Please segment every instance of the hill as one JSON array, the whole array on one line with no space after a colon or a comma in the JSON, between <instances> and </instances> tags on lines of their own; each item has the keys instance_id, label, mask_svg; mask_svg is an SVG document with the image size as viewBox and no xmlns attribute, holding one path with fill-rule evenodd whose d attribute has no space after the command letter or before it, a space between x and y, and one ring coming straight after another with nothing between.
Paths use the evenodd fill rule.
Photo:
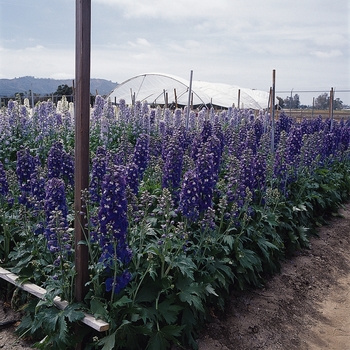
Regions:
<instances>
[{"instance_id":1,"label":"hill","mask_svg":"<svg viewBox=\"0 0 350 350\"><path fill-rule=\"evenodd\" d=\"M11 97L18 93L22 93L25 95L29 94L29 90L32 90L35 94L46 95L52 94L56 91L58 86L66 84L69 86L73 86L73 79L59 79L41 78L37 78L30 76L21 77L12 79L0 79L0 96L5 97ZM96 94L96 89L99 95L106 95L110 93L118 84L104 79L97 79L95 78L90 80L90 91L92 94Z\"/></svg>"}]
</instances>

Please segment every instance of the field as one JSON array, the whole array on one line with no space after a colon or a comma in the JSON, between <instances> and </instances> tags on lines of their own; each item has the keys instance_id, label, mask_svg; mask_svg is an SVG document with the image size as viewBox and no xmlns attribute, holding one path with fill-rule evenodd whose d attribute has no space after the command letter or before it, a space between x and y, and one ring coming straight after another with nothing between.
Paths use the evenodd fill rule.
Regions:
<instances>
[{"instance_id":1,"label":"field","mask_svg":"<svg viewBox=\"0 0 350 350\"><path fill-rule=\"evenodd\" d=\"M324 118L329 118L330 116L329 110L323 110L301 109L291 109L293 110L286 109L285 112L286 113L293 118L299 121L300 122L304 118L312 119L317 117L320 115ZM334 120L340 121L341 119L348 120L350 119L350 110L334 110L333 112L333 116Z\"/></svg>"},{"instance_id":2,"label":"field","mask_svg":"<svg viewBox=\"0 0 350 350\"><path fill-rule=\"evenodd\" d=\"M116 107L97 95L90 117L90 186L82 194L85 220L82 224L86 237L80 244L87 245L89 252L89 278L86 297L83 305L74 302L75 253L74 238L74 221L78 219L73 209L74 169L74 107L64 100L56 106L49 101L39 103L33 110L14 101L0 111L0 250L1 266L47 290L46 300L40 301L20 292L12 295L5 283L1 292L15 304L26 305L26 313L17 332L42 341L42 346L57 349L73 347L82 339L92 349L165 349L177 344L196 349L199 331L216 313L224 311L232 292L264 285L268 276L279 271L281 262L299 250L308 247L310 238L319 226L349 198L350 190L349 166L350 119L305 118L300 120L280 112L273 124L268 113L233 109L217 112L213 109L196 111L152 109L145 103L127 107L123 101ZM84 326L77 335L73 325L84 317L82 310L108 322L111 328L102 334ZM62 312L52 305L56 295L68 301L70 305Z\"/></svg>"}]
</instances>

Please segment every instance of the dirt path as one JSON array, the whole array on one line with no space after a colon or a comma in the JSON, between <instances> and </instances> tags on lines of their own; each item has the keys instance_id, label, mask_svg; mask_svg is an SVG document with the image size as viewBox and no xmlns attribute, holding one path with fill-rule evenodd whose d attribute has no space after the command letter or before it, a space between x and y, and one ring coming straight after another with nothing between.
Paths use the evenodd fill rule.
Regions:
<instances>
[{"instance_id":1,"label":"dirt path","mask_svg":"<svg viewBox=\"0 0 350 350\"><path fill-rule=\"evenodd\" d=\"M301 251L295 257L283 263L281 272L269 280L263 289L240 293L235 293L227 306L225 315L219 317L207 326L199 340L199 350L325 350L350 350L350 202L338 213L342 216L331 219L330 224L319 229L319 238L311 238L311 249ZM29 349L28 344L18 340L13 332L14 326L0 328L0 349Z\"/></svg>"},{"instance_id":2,"label":"dirt path","mask_svg":"<svg viewBox=\"0 0 350 350\"><path fill-rule=\"evenodd\" d=\"M292 259L283 263L281 273L273 277L266 285L264 289L241 293L233 295L225 316L208 325L200 342L199 350L253 350L257 349L280 350L350 350L350 202L338 213L342 216L333 218L328 225L319 229L319 238L311 238L311 249L302 251Z\"/></svg>"}]
</instances>

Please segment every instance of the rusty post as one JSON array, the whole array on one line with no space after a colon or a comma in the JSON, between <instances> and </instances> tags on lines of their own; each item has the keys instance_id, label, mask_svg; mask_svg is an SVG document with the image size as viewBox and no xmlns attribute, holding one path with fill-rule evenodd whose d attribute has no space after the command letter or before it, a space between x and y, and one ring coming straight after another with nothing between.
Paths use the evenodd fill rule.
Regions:
<instances>
[{"instance_id":1,"label":"rusty post","mask_svg":"<svg viewBox=\"0 0 350 350\"><path fill-rule=\"evenodd\" d=\"M74 203L75 213L75 222L74 226L75 232L75 266L76 270L75 287L75 299L79 302L83 301L87 291L86 284L88 280L88 250L86 244L82 244L86 239L84 229L86 221L86 209L81 195L83 190L87 189L89 184L89 134L90 102L90 59L91 37L91 0L76 0L76 38L75 97L75 193L74 191L75 199Z\"/></svg>"}]
</instances>

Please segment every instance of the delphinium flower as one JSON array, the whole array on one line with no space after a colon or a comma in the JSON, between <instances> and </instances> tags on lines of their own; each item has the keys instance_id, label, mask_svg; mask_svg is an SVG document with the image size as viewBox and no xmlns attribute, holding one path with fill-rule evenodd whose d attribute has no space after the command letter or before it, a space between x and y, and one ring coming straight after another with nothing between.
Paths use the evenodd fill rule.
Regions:
<instances>
[{"instance_id":1,"label":"delphinium flower","mask_svg":"<svg viewBox=\"0 0 350 350\"><path fill-rule=\"evenodd\" d=\"M247 130L246 137L244 144L244 148L248 148L251 149L252 153L255 154L256 154L257 148L257 142L255 130L254 128L250 128Z\"/></svg>"},{"instance_id":2,"label":"delphinium flower","mask_svg":"<svg viewBox=\"0 0 350 350\"><path fill-rule=\"evenodd\" d=\"M72 188L74 185L74 157L70 154L63 151L62 154L62 173L61 175L64 180L66 185L70 185Z\"/></svg>"},{"instance_id":3,"label":"delphinium flower","mask_svg":"<svg viewBox=\"0 0 350 350\"><path fill-rule=\"evenodd\" d=\"M162 137L164 137L166 134L166 125L165 120L159 120L159 132Z\"/></svg>"},{"instance_id":4,"label":"delphinium flower","mask_svg":"<svg viewBox=\"0 0 350 350\"><path fill-rule=\"evenodd\" d=\"M149 136L146 134L140 134L137 140L134 151L133 158L133 162L137 165L140 179L142 179L145 171L147 167L149 158Z\"/></svg>"},{"instance_id":5,"label":"delphinium flower","mask_svg":"<svg viewBox=\"0 0 350 350\"><path fill-rule=\"evenodd\" d=\"M152 130L156 124L156 108L155 110L154 108L150 110L150 123Z\"/></svg>"},{"instance_id":6,"label":"delphinium flower","mask_svg":"<svg viewBox=\"0 0 350 350\"><path fill-rule=\"evenodd\" d=\"M253 153L251 149L247 147L247 148L244 149L240 158L240 163L239 182L238 186L239 196L240 199L244 199L246 194L246 190L247 188L251 191L253 191L255 186L254 168L253 163L254 165L254 157Z\"/></svg>"},{"instance_id":7,"label":"delphinium flower","mask_svg":"<svg viewBox=\"0 0 350 350\"><path fill-rule=\"evenodd\" d=\"M10 126L14 128L17 125L18 121L18 102L16 101L11 100L8 102L7 109L7 113Z\"/></svg>"},{"instance_id":8,"label":"delphinium flower","mask_svg":"<svg viewBox=\"0 0 350 350\"><path fill-rule=\"evenodd\" d=\"M288 135L286 143L287 151L287 162L290 164L291 168L293 164L298 162L300 151L302 145L303 135L300 126L294 125L293 126Z\"/></svg>"},{"instance_id":9,"label":"delphinium flower","mask_svg":"<svg viewBox=\"0 0 350 350\"><path fill-rule=\"evenodd\" d=\"M166 131L174 129L173 128L173 114L169 108L166 108L164 111L164 119Z\"/></svg>"},{"instance_id":10,"label":"delphinium flower","mask_svg":"<svg viewBox=\"0 0 350 350\"><path fill-rule=\"evenodd\" d=\"M258 118L257 117L254 121L254 128L256 140L257 146L259 143L261 138L264 133L264 128L262 120Z\"/></svg>"},{"instance_id":11,"label":"delphinium flower","mask_svg":"<svg viewBox=\"0 0 350 350\"><path fill-rule=\"evenodd\" d=\"M7 179L4 167L3 168L3 164L0 160L0 198L2 198L4 199L8 196L9 192L9 188Z\"/></svg>"},{"instance_id":12,"label":"delphinium flower","mask_svg":"<svg viewBox=\"0 0 350 350\"><path fill-rule=\"evenodd\" d=\"M74 158L69 154L65 152L63 148L63 144L59 141L55 141L51 147L48 154L47 160L48 178L61 178L65 181L66 185L74 186Z\"/></svg>"},{"instance_id":13,"label":"delphinium flower","mask_svg":"<svg viewBox=\"0 0 350 350\"><path fill-rule=\"evenodd\" d=\"M67 219L68 211L68 207L66 201L65 185L62 179L53 178L48 180L45 189L46 193L44 205L46 216L46 222L44 234L47 240L47 245L50 252L56 254L55 265L59 265L64 257L71 253L72 245L71 247L72 238L68 231L68 223Z\"/></svg>"},{"instance_id":14,"label":"delphinium flower","mask_svg":"<svg viewBox=\"0 0 350 350\"><path fill-rule=\"evenodd\" d=\"M230 204L238 199L237 194L240 166L240 162L237 156L234 155L234 153L229 153L225 163L225 174L226 190L227 200Z\"/></svg>"},{"instance_id":15,"label":"delphinium flower","mask_svg":"<svg viewBox=\"0 0 350 350\"><path fill-rule=\"evenodd\" d=\"M165 159L163 169L162 188L168 188L173 195L176 202L178 198L178 190L180 186L182 172L184 151L183 146L183 140L181 132L175 132L174 134L167 143Z\"/></svg>"},{"instance_id":16,"label":"delphinium flower","mask_svg":"<svg viewBox=\"0 0 350 350\"><path fill-rule=\"evenodd\" d=\"M215 182L214 169L213 158L213 154L211 151L210 142L206 143L203 143L202 147L199 148L198 155L196 162L196 171L198 175L199 195L199 212L204 213L212 204L212 199L214 190Z\"/></svg>"},{"instance_id":17,"label":"delphinium flower","mask_svg":"<svg viewBox=\"0 0 350 350\"><path fill-rule=\"evenodd\" d=\"M342 123L341 131L340 134L340 138L341 148L342 152L343 152L349 149L350 143L350 125L347 126L345 123Z\"/></svg>"},{"instance_id":18,"label":"delphinium flower","mask_svg":"<svg viewBox=\"0 0 350 350\"><path fill-rule=\"evenodd\" d=\"M45 197L46 174L44 170L40 165L40 162L37 156L36 164L37 164L35 168L30 177L31 192L34 210L38 211L42 210Z\"/></svg>"},{"instance_id":19,"label":"delphinium flower","mask_svg":"<svg viewBox=\"0 0 350 350\"><path fill-rule=\"evenodd\" d=\"M324 132L323 137L322 151L323 159L327 159L331 156L334 156L336 152L336 141L335 134L332 132Z\"/></svg>"},{"instance_id":20,"label":"delphinium flower","mask_svg":"<svg viewBox=\"0 0 350 350\"><path fill-rule=\"evenodd\" d=\"M179 210L190 222L194 222L198 219L199 215L199 206L200 202L199 193L199 176L195 170L189 170L184 174L181 186L179 205Z\"/></svg>"},{"instance_id":21,"label":"delphinium flower","mask_svg":"<svg viewBox=\"0 0 350 350\"><path fill-rule=\"evenodd\" d=\"M110 141L111 135L111 130L113 127L113 123L115 122L114 113L114 109L109 99L105 104L103 110L100 123L100 136L102 144L103 144L107 147Z\"/></svg>"},{"instance_id":22,"label":"delphinium flower","mask_svg":"<svg viewBox=\"0 0 350 350\"><path fill-rule=\"evenodd\" d=\"M203 124L202 131L201 130L201 135L202 141L203 143L208 141L208 139L212 134L212 124L209 120L205 120Z\"/></svg>"},{"instance_id":23,"label":"delphinium flower","mask_svg":"<svg viewBox=\"0 0 350 350\"><path fill-rule=\"evenodd\" d=\"M125 267L128 265L132 257L132 253L128 245L127 236L128 225L127 212L126 185L125 170L121 167L113 167L108 169L103 179L102 188L102 195L98 213L99 225L99 233L98 237L102 252L100 260L104 265L107 274L113 274L106 279L106 290L112 290L116 293L119 293L121 289L125 287L131 277ZM109 271L114 269L114 273ZM120 274L120 270L124 271Z\"/></svg>"},{"instance_id":24,"label":"delphinium flower","mask_svg":"<svg viewBox=\"0 0 350 350\"><path fill-rule=\"evenodd\" d=\"M143 120L142 115L142 104L140 101L136 101L133 107L133 109L130 122L131 122L134 136L135 135L137 135L142 132L142 124Z\"/></svg>"},{"instance_id":25,"label":"delphinium flower","mask_svg":"<svg viewBox=\"0 0 350 350\"><path fill-rule=\"evenodd\" d=\"M196 120L196 112L192 110L191 109L189 116L189 122L188 124L189 130L195 130L196 128L197 121Z\"/></svg>"},{"instance_id":26,"label":"delphinium flower","mask_svg":"<svg viewBox=\"0 0 350 350\"><path fill-rule=\"evenodd\" d=\"M139 190L139 181L138 166L134 163L132 162L126 165L126 181L127 185L135 195L137 195Z\"/></svg>"},{"instance_id":27,"label":"delphinium flower","mask_svg":"<svg viewBox=\"0 0 350 350\"><path fill-rule=\"evenodd\" d=\"M177 108L174 113L174 125L175 129L179 129L181 127L182 123L182 110L178 108Z\"/></svg>"},{"instance_id":28,"label":"delphinium flower","mask_svg":"<svg viewBox=\"0 0 350 350\"><path fill-rule=\"evenodd\" d=\"M206 119L207 114L207 110L204 106L198 113L198 117L197 118L198 124L197 126L199 129L202 128Z\"/></svg>"},{"instance_id":29,"label":"delphinium flower","mask_svg":"<svg viewBox=\"0 0 350 350\"><path fill-rule=\"evenodd\" d=\"M16 172L18 180L20 186L20 190L19 203L26 205L30 205L29 200L31 193L31 176L34 172L37 165L38 167L38 159L30 155L28 148L17 152L17 161Z\"/></svg>"},{"instance_id":30,"label":"delphinium flower","mask_svg":"<svg viewBox=\"0 0 350 350\"><path fill-rule=\"evenodd\" d=\"M93 203L99 203L101 198L102 186L102 179L106 172L106 168L108 163L107 152L106 147L99 146L96 151L96 154L92 161L92 165L91 172L89 189L90 199Z\"/></svg>"},{"instance_id":31,"label":"delphinium flower","mask_svg":"<svg viewBox=\"0 0 350 350\"><path fill-rule=\"evenodd\" d=\"M92 113L91 118L91 126L96 125L94 124L99 124L102 118L104 110L105 103L106 103L105 99L101 96L100 95L96 95L95 99Z\"/></svg>"},{"instance_id":32,"label":"delphinium flower","mask_svg":"<svg viewBox=\"0 0 350 350\"><path fill-rule=\"evenodd\" d=\"M54 142L49 151L47 159L48 177L49 179L54 178L59 178L61 174L62 170L62 161L63 145L61 142L57 141L55 142Z\"/></svg>"},{"instance_id":33,"label":"delphinium flower","mask_svg":"<svg viewBox=\"0 0 350 350\"><path fill-rule=\"evenodd\" d=\"M220 167L222 152L222 144L218 137L216 135L212 135L208 141L209 141L210 146L210 150L213 156L213 176L215 183L218 179L219 171Z\"/></svg>"},{"instance_id":34,"label":"delphinium flower","mask_svg":"<svg viewBox=\"0 0 350 350\"><path fill-rule=\"evenodd\" d=\"M280 141L278 144L275 154L273 169L274 178L277 183L277 185L282 193L286 195L286 191L288 182L288 169L289 165L287 156L288 156L286 143L287 141L287 135L285 131L283 131L280 137Z\"/></svg>"}]
</instances>

